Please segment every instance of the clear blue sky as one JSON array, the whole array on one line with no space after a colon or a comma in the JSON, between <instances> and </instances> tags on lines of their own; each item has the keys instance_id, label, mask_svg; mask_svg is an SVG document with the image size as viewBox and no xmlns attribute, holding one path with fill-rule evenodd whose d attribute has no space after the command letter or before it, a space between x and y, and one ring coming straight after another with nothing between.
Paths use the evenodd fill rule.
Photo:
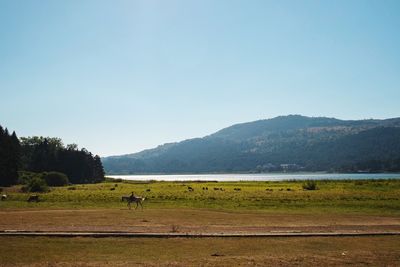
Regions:
<instances>
[{"instance_id":1,"label":"clear blue sky","mask_svg":"<svg viewBox=\"0 0 400 267\"><path fill-rule=\"evenodd\" d=\"M135 152L161 144L206 135L236 123L290 114L335 117L345 119L400 117L400 1L352 1L254 1L205 1L97 0L90 1L0 0L0 125L16 131L19 136L39 135L60 137L67 143L74 143L102 156Z\"/></svg>"}]
</instances>

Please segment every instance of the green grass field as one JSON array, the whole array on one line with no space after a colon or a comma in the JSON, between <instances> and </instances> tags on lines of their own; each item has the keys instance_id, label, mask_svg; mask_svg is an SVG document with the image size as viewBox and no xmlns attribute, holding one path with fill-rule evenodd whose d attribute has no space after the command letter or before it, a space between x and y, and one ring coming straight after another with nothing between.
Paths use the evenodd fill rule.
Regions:
<instances>
[{"instance_id":1,"label":"green grass field","mask_svg":"<svg viewBox=\"0 0 400 267\"><path fill-rule=\"evenodd\" d=\"M4 209L11 208L101 208L122 207L126 204L121 203L121 195L129 195L132 191L137 195L146 197L145 208L200 208L224 210L255 210L269 212L285 212L306 213L310 212L323 213L329 212L340 213L353 212L371 214L387 214L396 215L400 214L400 180L375 180L347 181L317 181L318 190L306 190L302 189L303 181L268 182L142 182L124 181L120 182L110 181L97 184L90 184L59 187L53 187L50 192L40 194L41 201L37 203L28 203L26 198L33 193L21 193L19 186L4 188L3 192L9 196L7 200L0 202L0 208ZM188 186L192 187L195 191L189 192ZM207 186L208 190L202 190ZM240 187L240 190L233 190Z\"/></svg>"},{"instance_id":2,"label":"green grass field","mask_svg":"<svg viewBox=\"0 0 400 267\"><path fill-rule=\"evenodd\" d=\"M34 193L21 193L21 185L2 189L9 199L0 202L0 229L9 229L41 231L119 231L142 232L228 232L299 231L393 231L398 229L400 212L400 180L336 181L317 181L318 190L303 190L303 181L268 182L118 182L110 180L99 184L77 185L51 188L50 192L40 194L40 203L27 203L27 197ZM0 252L0 266L203 266L320 266L327 263L331 266L341 266L351 264L358 266L397 266L400 261L399 251L399 236L371 237L256 238L178 238L174 239L138 238L64 238L0 237L3 248ZM146 198L144 211L129 211L121 200L121 195L129 195L131 191ZM195 189L189 192L188 187Z\"/></svg>"}]
</instances>

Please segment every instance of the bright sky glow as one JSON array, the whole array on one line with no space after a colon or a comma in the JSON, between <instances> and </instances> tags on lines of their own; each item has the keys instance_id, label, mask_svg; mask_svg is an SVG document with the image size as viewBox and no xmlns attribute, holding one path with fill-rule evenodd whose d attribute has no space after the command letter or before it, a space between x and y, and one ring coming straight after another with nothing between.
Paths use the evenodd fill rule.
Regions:
<instances>
[{"instance_id":1,"label":"bright sky glow","mask_svg":"<svg viewBox=\"0 0 400 267\"><path fill-rule=\"evenodd\" d=\"M0 0L0 125L16 131L19 136L38 135L60 137L67 143L74 143L102 156L132 153L164 143L207 135L232 124L290 114L335 117L345 119L400 117L400 1L357 0L329 1L218 1L126 0L92 1Z\"/></svg>"}]
</instances>

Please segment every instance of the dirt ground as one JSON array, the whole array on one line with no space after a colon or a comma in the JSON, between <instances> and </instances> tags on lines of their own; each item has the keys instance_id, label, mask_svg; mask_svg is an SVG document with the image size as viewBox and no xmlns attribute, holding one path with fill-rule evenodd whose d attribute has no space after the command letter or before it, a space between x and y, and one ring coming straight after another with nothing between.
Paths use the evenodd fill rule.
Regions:
<instances>
[{"instance_id":1,"label":"dirt ground","mask_svg":"<svg viewBox=\"0 0 400 267\"><path fill-rule=\"evenodd\" d=\"M142 233L146 232L159 233L176 232L189 233L250 233L283 232L371 232L400 231L400 217L394 216L361 215L349 214L280 214L257 212L233 212L197 209L150 209L146 210L108 209L60 209L56 210L46 209L9 209L0 211L0 231L12 230L27 231L118 231Z\"/></svg>"},{"instance_id":2,"label":"dirt ground","mask_svg":"<svg viewBox=\"0 0 400 267\"><path fill-rule=\"evenodd\" d=\"M0 236L2 247L0 251L0 266L323 266L342 266L346 265L359 266L400 266L400 236L334 237L292 237L182 238L100 238L78 237L69 238L49 237L22 237ZM137 210L115 209L25 209L0 209L0 231L14 230L27 231L103 231L108 232L117 231L147 233L242 233L295 232L351 232L358 233L400 231L400 216L385 216L353 214L284 214L255 211L244 212L236 211L224 211L201 209L151 209Z\"/></svg>"}]
</instances>

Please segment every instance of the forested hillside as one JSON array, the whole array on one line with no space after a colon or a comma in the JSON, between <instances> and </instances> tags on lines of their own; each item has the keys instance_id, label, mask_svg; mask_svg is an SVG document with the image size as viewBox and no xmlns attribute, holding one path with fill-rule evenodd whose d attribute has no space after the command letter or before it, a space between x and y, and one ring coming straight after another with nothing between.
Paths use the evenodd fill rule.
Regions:
<instances>
[{"instance_id":1,"label":"forested hillside","mask_svg":"<svg viewBox=\"0 0 400 267\"><path fill-rule=\"evenodd\" d=\"M339 171L343 172L366 171L372 172L387 171L400 171L400 118L381 120L356 120L349 121L320 117L315 118L296 115L290 115L252 122L234 125L202 138L198 138L162 145L156 148L133 154L102 158L107 173L171 173L234 172L261 172L284 171Z\"/></svg>"}]
</instances>

